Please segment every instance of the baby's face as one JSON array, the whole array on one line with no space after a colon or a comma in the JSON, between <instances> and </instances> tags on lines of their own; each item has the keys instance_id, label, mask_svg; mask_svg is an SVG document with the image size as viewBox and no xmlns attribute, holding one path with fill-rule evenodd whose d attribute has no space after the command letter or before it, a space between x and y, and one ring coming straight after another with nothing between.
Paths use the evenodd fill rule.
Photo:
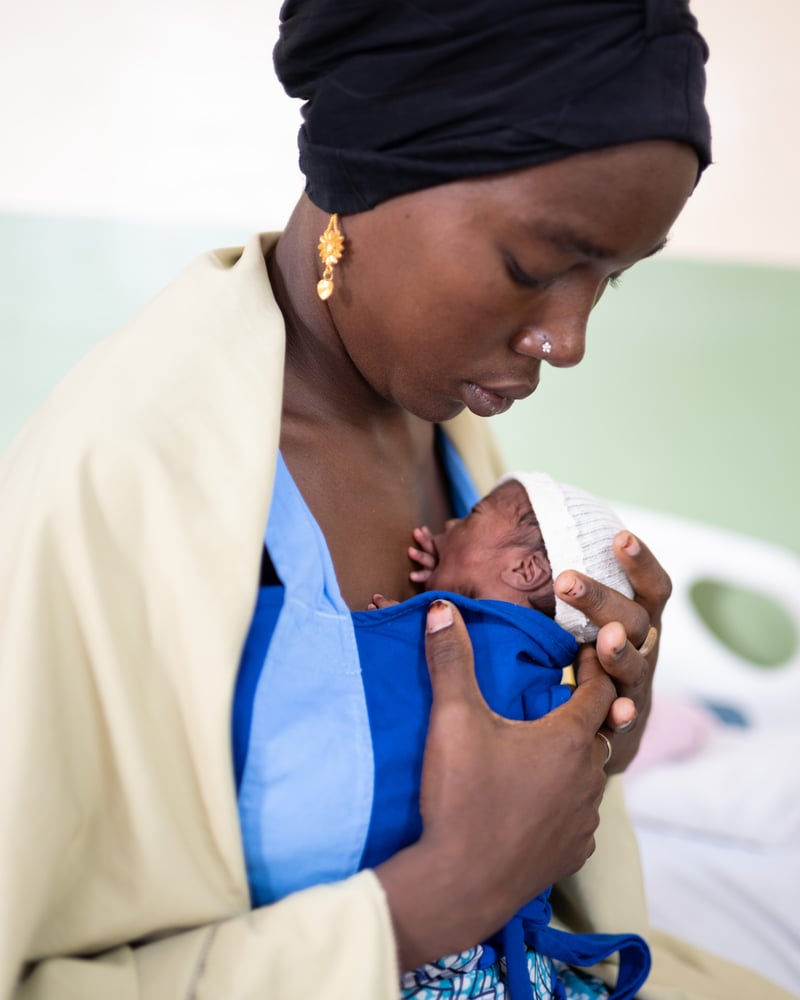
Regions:
<instances>
[{"instance_id":1,"label":"baby's face","mask_svg":"<svg viewBox=\"0 0 800 1000\"><path fill-rule=\"evenodd\" d=\"M500 584L500 577L510 542L525 524L533 522L533 512L527 493L520 483L509 479L477 503L465 518L447 521L443 534L433 536L438 562L426 584L426 589L449 590L477 599L509 599Z\"/></svg>"}]
</instances>

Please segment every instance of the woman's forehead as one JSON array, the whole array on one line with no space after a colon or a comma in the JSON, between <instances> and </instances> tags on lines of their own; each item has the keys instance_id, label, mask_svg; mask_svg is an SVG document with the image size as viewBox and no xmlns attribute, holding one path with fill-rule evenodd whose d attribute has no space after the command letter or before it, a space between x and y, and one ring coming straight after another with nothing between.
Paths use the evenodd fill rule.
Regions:
<instances>
[{"instance_id":1,"label":"woman's forehead","mask_svg":"<svg viewBox=\"0 0 800 1000\"><path fill-rule=\"evenodd\" d=\"M425 210L432 216L438 211L457 211L459 202L469 210L476 226L519 242L549 247L554 255L587 260L630 263L657 253L665 244L670 227L694 186L699 160L689 145L669 140L646 140L572 155L561 160L485 178L466 180L439 189L435 200L434 189L411 197L426 198Z\"/></svg>"}]
</instances>

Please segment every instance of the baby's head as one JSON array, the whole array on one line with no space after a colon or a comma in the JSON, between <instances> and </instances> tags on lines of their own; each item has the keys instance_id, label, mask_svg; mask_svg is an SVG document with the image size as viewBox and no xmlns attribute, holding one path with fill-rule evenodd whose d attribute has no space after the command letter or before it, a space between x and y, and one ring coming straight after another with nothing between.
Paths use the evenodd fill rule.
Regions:
<instances>
[{"instance_id":1,"label":"baby's head","mask_svg":"<svg viewBox=\"0 0 800 1000\"><path fill-rule=\"evenodd\" d=\"M525 489L518 480L510 478L501 482L475 505L466 517L447 521L443 533L433 537L437 562L426 583L426 589L446 590L477 599L502 600L524 605L531 605L553 617L556 612L552 573L539 524Z\"/></svg>"},{"instance_id":2,"label":"baby's head","mask_svg":"<svg viewBox=\"0 0 800 1000\"><path fill-rule=\"evenodd\" d=\"M624 527L617 516L606 504L579 489L556 481L542 472L506 475L463 519L448 522L443 533L434 539L438 561L426 584L427 589L451 590L478 599L502 600L533 607L553 618L581 642L594 640L597 630L583 614L555 597L553 581L563 570L574 569L632 597L633 589L613 553L611 544L616 533Z\"/></svg>"}]
</instances>

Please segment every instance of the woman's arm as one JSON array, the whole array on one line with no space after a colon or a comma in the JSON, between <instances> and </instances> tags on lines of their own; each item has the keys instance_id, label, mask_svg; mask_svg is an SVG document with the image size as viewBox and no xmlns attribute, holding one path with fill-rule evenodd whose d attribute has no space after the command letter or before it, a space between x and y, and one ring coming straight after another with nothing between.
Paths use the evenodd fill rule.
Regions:
<instances>
[{"instance_id":1,"label":"woman's arm","mask_svg":"<svg viewBox=\"0 0 800 1000\"><path fill-rule=\"evenodd\" d=\"M398 994L398 973L392 928L383 892L372 872L363 872L346 881L301 891L271 906L136 947L121 947L93 957L57 957L44 959L33 965L17 988L6 982L0 996L15 1000L107 1000L112 996L131 1000L248 1000L254 996L279 997L283 1000L305 1000L309 997L332 1000L345 996L354 1000L395 1000Z\"/></svg>"}]
</instances>

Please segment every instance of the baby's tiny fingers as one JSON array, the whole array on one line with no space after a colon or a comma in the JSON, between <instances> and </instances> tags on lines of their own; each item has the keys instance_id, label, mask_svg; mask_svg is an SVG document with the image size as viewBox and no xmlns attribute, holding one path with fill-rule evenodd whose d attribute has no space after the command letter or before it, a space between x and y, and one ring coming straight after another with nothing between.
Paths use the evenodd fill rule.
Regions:
<instances>
[{"instance_id":1,"label":"baby's tiny fingers","mask_svg":"<svg viewBox=\"0 0 800 1000\"><path fill-rule=\"evenodd\" d=\"M423 567L429 569L433 569L436 565L436 559L434 555L426 551L410 546L408 549L408 554L411 560L418 563Z\"/></svg>"},{"instance_id":2,"label":"baby's tiny fingers","mask_svg":"<svg viewBox=\"0 0 800 1000\"><path fill-rule=\"evenodd\" d=\"M387 598L383 595L376 592L373 596L372 601L368 605L367 610L378 610L388 608L397 605L399 601Z\"/></svg>"},{"instance_id":3,"label":"baby's tiny fingers","mask_svg":"<svg viewBox=\"0 0 800 1000\"><path fill-rule=\"evenodd\" d=\"M435 548L433 532L426 526L424 525L414 529L412 533L415 540L425 551L435 555L436 550Z\"/></svg>"}]
</instances>

